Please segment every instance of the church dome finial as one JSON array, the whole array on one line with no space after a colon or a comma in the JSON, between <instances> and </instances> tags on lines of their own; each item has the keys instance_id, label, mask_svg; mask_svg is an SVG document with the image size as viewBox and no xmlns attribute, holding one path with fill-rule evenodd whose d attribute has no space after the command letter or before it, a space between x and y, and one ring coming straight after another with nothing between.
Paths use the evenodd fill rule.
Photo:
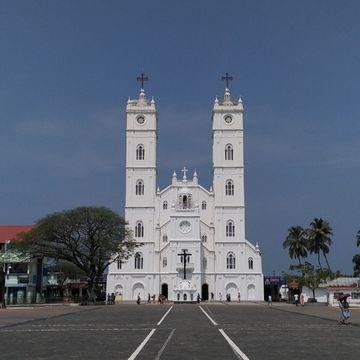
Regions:
<instances>
[{"instance_id":1,"label":"church dome finial","mask_svg":"<svg viewBox=\"0 0 360 360\"><path fill-rule=\"evenodd\" d=\"M139 94L139 100L141 101L145 101L146 98L144 89L142 87Z\"/></svg>"},{"instance_id":2,"label":"church dome finial","mask_svg":"<svg viewBox=\"0 0 360 360\"><path fill-rule=\"evenodd\" d=\"M228 102L231 101L231 97L230 90L227 88L225 88L224 98L224 102Z\"/></svg>"}]
</instances>

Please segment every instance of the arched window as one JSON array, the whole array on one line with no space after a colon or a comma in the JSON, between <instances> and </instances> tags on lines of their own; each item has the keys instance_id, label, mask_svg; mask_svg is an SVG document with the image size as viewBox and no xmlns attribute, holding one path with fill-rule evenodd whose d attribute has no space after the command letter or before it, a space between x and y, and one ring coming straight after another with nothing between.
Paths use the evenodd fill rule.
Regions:
<instances>
[{"instance_id":1,"label":"arched window","mask_svg":"<svg viewBox=\"0 0 360 360\"><path fill-rule=\"evenodd\" d=\"M182 201L183 209L186 209L190 208L190 196L184 195L182 199Z\"/></svg>"},{"instance_id":2,"label":"arched window","mask_svg":"<svg viewBox=\"0 0 360 360\"><path fill-rule=\"evenodd\" d=\"M142 180L138 180L136 183L136 195L144 195L144 182Z\"/></svg>"},{"instance_id":3,"label":"arched window","mask_svg":"<svg viewBox=\"0 0 360 360\"><path fill-rule=\"evenodd\" d=\"M167 210L168 205L167 201L164 201L163 204L163 210Z\"/></svg>"},{"instance_id":4,"label":"arched window","mask_svg":"<svg viewBox=\"0 0 360 360\"><path fill-rule=\"evenodd\" d=\"M235 269L235 254L233 252L229 252L227 255L227 269Z\"/></svg>"},{"instance_id":5,"label":"arched window","mask_svg":"<svg viewBox=\"0 0 360 360\"><path fill-rule=\"evenodd\" d=\"M203 235L201 236L202 242L207 242L207 235Z\"/></svg>"},{"instance_id":6,"label":"arched window","mask_svg":"<svg viewBox=\"0 0 360 360\"><path fill-rule=\"evenodd\" d=\"M163 262L163 266L164 268L167 267L167 258L165 257L164 256L163 260L162 264Z\"/></svg>"},{"instance_id":7,"label":"arched window","mask_svg":"<svg viewBox=\"0 0 360 360\"><path fill-rule=\"evenodd\" d=\"M117 260L117 268L118 270L122 269L122 261L121 260Z\"/></svg>"},{"instance_id":8,"label":"arched window","mask_svg":"<svg viewBox=\"0 0 360 360\"><path fill-rule=\"evenodd\" d=\"M233 160L233 146L231 144L227 144L225 147L225 160Z\"/></svg>"},{"instance_id":9,"label":"arched window","mask_svg":"<svg viewBox=\"0 0 360 360\"><path fill-rule=\"evenodd\" d=\"M250 258L248 260L248 266L249 270L253 270L253 260L254 259Z\"/></svg>"},{"instance_id":10,"label":"arched window","mask_svg":"<svg viewBox=\"0 0 360 360\"><path fill-rule=\"evenodd\" d=\"M168 240L168 236L167 235L163 235L162 240L163 238L163 242L167 242Z\"/></svg>"},{"instance_id":11,"label":"arched window","mask_svg":"<svg viewBox=\"0 0 360 360\"><path fill-rule=\"evenodd\" d=\"M137 221L136 225L135 226L135 237L143 237L144 235L144 227L142 221Z\"/></svg>"},{"instance_id":12,"label":"arched window","mask_svg":"<svg viewBox=\"0 0 360 360\"><path fill-rule=\"evenodd\" d=\"M205 201L203 201L202 204L202 210L206 210L206 207L207 205Z\"/></svg>"},{"instance_id":13,"label":"arched window","mask_svg":"<svg viewBox=\"0 0 360 360\"><path fill-rule=\"evenodd\" d=\"M206 257L203 257L203 269L206 269L207 267L207 261Z\"/></svg>"},{"instance_id":14,"label":"arched window","mask_svg":"<svg viewBox=\"0 0 360 360\"><path fill-rule=\"evenodd\" d=\"M225 189L225 193L226 195L230 195L230 196L234 195L234 185L232 180L231 179L227 179L229 180L226 180Z\"/></svg>"},{"instance_id":15,"label":"arched window","mask_svg":"<svg viewBox=\"0 0 360 360\"><path fill-rule=\"evenodd\" d=\"M141 252L137 252L135 255L135 269L143 269L143 257Z\"/></svg>"},{"instance_id":16,"label":"arched window","mask_svg":"<svg viewBox=\"0 0 360 360\"><path fill-rule=\"evenodd\" d=\"M226 224L226 237L234 237L235 235L235 226L233 221L231 220L229 220Z\"/></svg>"},{"instance_id":17,"label":"arched window","mask_svg":"<svg viewBox=\"0 0 360 360\"><path fill-rule=\"evenodd\" d=\"M143 145L141 144L139 144L136 149L136 160L144 160L145 156L145 149Z\"/></svg>"}]
</instances>

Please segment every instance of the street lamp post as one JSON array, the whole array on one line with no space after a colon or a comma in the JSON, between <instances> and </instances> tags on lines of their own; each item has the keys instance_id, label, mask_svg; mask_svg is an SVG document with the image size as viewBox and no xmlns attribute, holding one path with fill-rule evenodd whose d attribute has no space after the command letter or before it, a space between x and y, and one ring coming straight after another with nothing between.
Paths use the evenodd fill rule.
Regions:
<instances>
[{"instance_id":1,"label":"street lamp post","mask_svg":"<svg viewBox=\"0 0 360 360\"><path fill-rule=\"evenodd\" d=\"M6 259L7 251L7 246L10 242L10 240L6 240L4 245L4 249L3 268L4 284L4 288L3 303L3 307L6 308L6 303L8 295L8 290L6 284L6 279L8 278L9 272L10 267L7 267Z\"/></svg>"},{"instance_id":2,"label":"street lamp post","mask_svg":"<svg viewBox=\"0 0 360 360\"><path fill-rule=\"evenodd\" d=\"M6 307L5 294L6 275L5 260L5 248L6 244L4 244L4 252L2 268L2 274L3 280L2 278L3 284L1 284L2 290L2 307L4 308Z\"/></svg>"}]
</instances>

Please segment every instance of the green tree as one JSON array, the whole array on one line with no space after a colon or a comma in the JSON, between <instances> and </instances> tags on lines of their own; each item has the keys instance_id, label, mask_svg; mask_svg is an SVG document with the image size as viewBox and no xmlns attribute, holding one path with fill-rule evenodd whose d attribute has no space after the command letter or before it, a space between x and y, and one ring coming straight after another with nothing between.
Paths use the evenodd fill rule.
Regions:
<instances>
[{"instance_id":1,"label":"green tree","mask_svg":"<svg viewBox=\"0 0 360 360\"><path fill-rule=\"evenodd\" d=\"M360 254L355 254L352 260L354 264L354 275L355 277L359 277L360 275ZM359 248L360 246L360 230L359 230L356 235L357 241L356 243Z\"/></svg>"},{"instance_id":2,"label":"green tree","mask_svg":"<svg viewBox=\"0 0 360 360\"><path fill-rule=\"evenodd\" d=\"M284 249L288 248L289 255L291 259L298 259L299 265L301 265L301 258L306 258L308 254L307 249L307 240L305 236L306 234L304 229L300 226L294 226L288 229L288 234L286 238L283 243L283 247Z\"/></svg>"},{"instance_id":3,"label":"green tree","mask_svg":"<svg viewBox=\"0 0 360 360\"><path fill-rule=\"evenodd\" d=\"M290 266L290 270L297 271L295 272L301 273L301 277L299 274L297 277L300 289L305 286L312 290L314 302L316 298L316 289L319 289L320 284L325 283L327 279L332 279L332 272L326 269L316 268L310 262L305 262L304 264L298 265L294 265Z\"/></svg>"},{"instance_id":4,"label":"green tree","mask_svg":"<svg viewBox=\"0 0 360 360\"><path fill-rule=\"evenodd\" d=\"M90 301L94 301L96 297L96 292L100 278L109 264L120 259L128 259L138 245L127 230L125 220L109 209L102 207L79 207L74 209L51 214L39 220L33 229L21 235L17 246L20 251L35 257L42 256L64 261L73 264L85 274L88 280L88 296Z\"/></svg>"},{"instance_id":5,"label":"green tree","mask_svg":"<svg viewBox=\"0 0 360 360\"><path fill-rule=\"evenodd\" d=\"M329 263L326 254L330 253L329 252L330 246L332 242L331 236L333 235L332 230L330 226L328 221L320 218L314 218L309 227L306 231L308 238L308 245L309 245L308 249L312 255L312 253L317 254L318 263L321 270L322 268L320 258L321 252L324 257L329 271L331 271Z\"/></svg>"}]
</instances>

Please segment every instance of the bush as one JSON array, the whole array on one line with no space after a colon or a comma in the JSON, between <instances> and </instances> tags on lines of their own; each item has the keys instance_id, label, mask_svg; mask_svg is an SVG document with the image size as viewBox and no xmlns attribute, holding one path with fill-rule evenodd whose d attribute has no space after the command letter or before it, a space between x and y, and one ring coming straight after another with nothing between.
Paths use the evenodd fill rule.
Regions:
<instances>
[{"instance_id":1,"label":"bush","mask_svg":"<svg viewBox=\"0 0 360 360\"><path fill-rule=\"evenodd\" d=\"M310 303L316 303L317 301L317 299L315 298L309 298L307 302Z\"/></svg>"}]
</instances>

